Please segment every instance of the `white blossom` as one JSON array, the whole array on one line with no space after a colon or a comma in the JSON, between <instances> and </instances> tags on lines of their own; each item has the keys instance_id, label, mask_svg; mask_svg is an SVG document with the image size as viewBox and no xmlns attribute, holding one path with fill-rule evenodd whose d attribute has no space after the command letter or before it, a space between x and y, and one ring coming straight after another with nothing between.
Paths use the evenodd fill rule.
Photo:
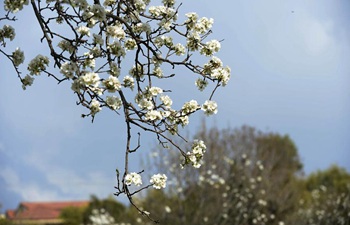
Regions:
<instances>
[{"instance_id":1,"label":"white blossom","mask_svg":"<svg viewBox=\"0 0 350 225\"><path fill-rule=\"evenodd\" d=\"M27 75L21 80L22 82L22 86L23 90L27 90L26 89L27 86L31 86L33 84L34 78L34 77Z\"/></svg>"},{"instance_id":2,"label":"white blossom","mask_svg":"<svg viewBox=\"0 0 350 225\"><path fill-rule=\"evenodd\" d=\"M154 110L149 110L151 111L147 111L145 115L145 119L146 121L150 121L161 120L162 119L162 115L160 111Z\"/></svg>"},{"instance_id":3,"label":"white blossom","mask_svg":"<svg viewBox=\"0 0 350 225\"><path fill-rule=\"evenodd\" d=\"M106 6L111 6L115 4L116 4L116 0L104 0L104 1L103 5Z\"/></svg>"},{"instance_id":4,"label":"white blossom","mask_svg":"<svg viewBox=\"0 0 350 225\"><path fill-rule=\"evenodd\" d=\"M100 103L95 99L93 99L90 104L90 110L92 115L94 115L100 111L101 111Z\"/></svg>"},{"instance_id":5,"label":"white blossom","mask_svg":"<svg viewBox=\"0 0 350 225\"><path fill-rule=\"evenodd\" d=\"M189 117L187 115L183 115L179 117L178 118L177 122L181 124L183 127L189 124Z\"/></svg>"},{"instance_id":6,"label":"white blossom","mask_svg":"<svg viewBox=\"0 0 350 225\"><path fill-rule=\"evenodd\" d=\"M193 29L198 19L198 15L196 13L192 12L190 13L185 14L185 15L188 19L185 21L186 25L189 30Z\"/></svg>"},{"instance_id":7,"label":"white blossom","mask_svg":"<svg viewBox=\"0 0 350 225\"><path fill-rule=\"evenodd\" d=\"M206 100L204 104L203 104L201 108L205 113L207 115L209 115L216 114L218 110L217 109L217 103L215 102L216 101Z\"/></svg>"},{"instance_id":8,"label":"white blossom","mask_svg":"<svg viewBox=\"0 0 350 225\"><path fill-rule=\"evenodd\" d=\"M129 74L133 77L138 77L142 78L143 76L143 68L142 66L138 64L136 68L135 64L129 71Z\"/></svg>"},{"instance_id":9,"label":"white blossom","mask_svg":"<svg viewBox=\"0 0 350 225\"><path fill-rule=\"evenodd\" d=\"M161 97L160 95L160 99L166 108L170 108L173 102L172 102L171 98L167 95L162 95Z\"/></svg>"},{"instance_id":10,"label":"white blossom","mask_svg":"<svg viewBox=\"0 0 350 225\"><path fill-rule=\"evenodd\" d=\"M140 100L136 99L136 102L141 109L145 109L150 110L154 108L154 105L152 101L146 98L141 98Z\"/></svg>"},{"instance_id":11,"label":"white blossom","mask_svg":"<svg viewBox=\"0 0 350 225\"><path fill-rule=\"evenodd\" d=\"M194 30L199 33L202 34L206 33L212 26L214 22L215 21L211 18L209 19L205 17L201 17L203 18L200 18L194 26Z\"/></svg>"},{"instance_id":12,"label":"white blossom","mask_svg":"<svg viewBox=\"0 0 350 225\"><path fill-rule=\"evenodd\" d=\"M94 33L93 36L93 43L96 44L103 45L104 41L101 35L97 34Z\"/></svg>"},{"instance_id":13,"label":"white blossom","mask_svg":"<svg viewBox=\"0 0 350 225\"><path fill-rule=\"evenodd\" d=\"M208 82L206 80L198 78L195 83L195 84L200 91L203 91L205 89L208 84Z\"/></svg>"},{"instance_id":14,"label":"white blossom","mask_svg":"<svg viewBox=\"0 0 350 225\"><path fill-rule=\"evenodd\" d=\"M160 48L161 47L164 45L168 47L169 48L171 48L173 45L173 40L171 36L167 36L163 35L161 36L156 38L154 42L156 45L156 46Z\"/></svg>"},{"instance_id":15,"label":"white blossom","mask_svg":"<svg viewBox=\"0 0 350 225\"><path fill-rule=\"evenodd\" d=\"M2 29L0 29L0 39L3 43L4 42L4 38L10 39L11 42L15 37L16 33L15 34L15 30L12 26L8 25L4 25Z\"/></svg>"},{"instance_id":16,"label":"white blossom","mask_svg":"<svg viewBox=\"0 0 350 225\"><path fill-rule=\"evenodd\" d=\"M133 29L135 33L140 33L145 32L147 34L151 33L151 28L149 24L147 23L142 23L140 22L133 26Z\"/></svg>"},{"instance_id":17,"label":"white blossom","mask_svg":"<svg viewBox=\"0 0 350 225\"><path fill-rule=\"evenodd\" d=\"M88 4L86 0L74 0L73 2L74 6L79 8L81 10L86 10L88 6ZM45 0L48 2L56 2L56 0Z\"/></svg>"},{"instance_id":18,"label":"white blossom","mask_svg":"<svg viewBox=\"0 0 350 225\"><path fill-rule=\"evenodd\" d=\"M186 52L186 50L184 46L180 43L179 43L175 45L174 44L173 48L175 52L176 55L181 56L179 55L184 55Z\"/></svg>"},{"instance_id":19,"label":"white blossom","mask_svg":"<svg viewBox=\"0 0 350 225\"><path fill-rule=\"evenodd\" d=\"M166 118L170 116L171 112L169 111L162 111L160 112L162 117Z\"/></svg>"},{"instance_id":20,"label":"white blossom","mask_svg":"<svg viewBox=\"0 0 350 225\"><path fill-rule=\"evenodd\" d=\"M7 11L11 11L9 12L15 13L21 10L22 10L24 5L28 5L29 1L27 0L4 0L4 9Z\"/></svg>"},{"instance_id":21,"label":"white blossom","mask_svg":"<svg viewBox=\"0 0 350 225\"><path fill-rule=\"evenodd\" d=\"M165 208L164 206L165 212L170 213L171 213L171 208L169 206L165 206Z\"/></svg>"},{"instance_id":22,"label":"white blossom","mask_svg":"<svg viewBox=\"0 0 350 225\"><path fill-rule=\"evenodd\" d=\"M127 174L124 179L125 180L125 184L128 185L134 184L134 185L138 186L142 185L142 182L141 175L137 173L133 172L132 172L128 174Z\"/></svg>"},{"instance_id":23,"label":"white blossom","mask_svg":"<svg viewBox=\"0 0 350 225\"><path fill-rule=\"evenodd\" d=\"M104 21L106 18L106 13L105 9L102 5L98 4L94 4L91 9L91 11L93 14L94 19L101 21Z\"/></svg>"},{"instance_id":24,"label":"white blossom","mask_svg":"<svg viewBox=\"0 0 350 225\"><path fill-rule=\"evenodd\" d=\"M187 37L187 46L190 51L195 51L199 50L200 46L201 39L198 33L194 32L195 33L190 33Z\"/></svg>"},{"instance_id":25,"label":"white blossom","mask_svg":"<svg viewBox=\"0 0 350 225\"><path fill-rule=\"evenodd\" d=\"M126 53L125 50L119 41L114 41L114 42L108 45L108 49L109 49L111 53L117 56L125 56Z\"/></svg>"},{"instance_id":26,"label":"white blossom","mask_svg":"<svg viewBox=\"0 0 350 225\"><path fill-rule=\"evenodd\" d=\"M23 63L25 58L24 55L23 51L20 50L20 48L16 48L16 49L12 54L11 56L14 64L16 66L18 66Z\"/></svg>"},{"instance_id":27,"label":"white blossom","mask_svg":"<svg viewBox=\"0 0 350 225\"><path fill-rule=\"evenodd\" d=\"M154 185L152 186L156 189L159 189L167 187L166 186L167 176L164 174L156 174L152 176L150 180L150 183Z\"/></svg>"},{"instance_id":28,"label":"white blossom","mask_svg":"<svg viewBox=\"0 0 350 225\"><path fill-rule=\"evenodd\" d=\"M152 16L157 17L159 17L165 13L166 9L166 7L164 6L150 6L149 8L149 12Z\"/></svg>"},{"instance_id":29,"label":"white blossom","mask_svg":"<svg viewBox=\"0 0 350 225\"><path fill-rule=\"evenodd\" d=\"M121 88L121 84L117 77L110 75L109 78L103 81L103 85L104 85L107 91L113 93L120 90Z\"/></svg>"},{"instance_id":30,"label":"white blossom","mask_svg":"<svg viewBox=\"0 0 350 225\"><path fill-rule=\"evenodd\" d=\"M62 49L63 51L67 51L71 54L73 53L75 49L69 41L65 40L61 40L58 44L58 47Z\"/></svg>"},{"instance_id":31,"label":"white blossom","mask_svg":"<svg viewBox=\"0 0 350 225\"><path fill-rule=\"evenodd\" d=\"M86 72L84 76L79 77L79 79L84 86L98 87L100 83L100 78L98 74L93 72Z\"/></svg>"},{"instance_id":32,"label":"white blossom","mask_svg":"<svg viewBox=\"0 0 350 225\"><path fill-rule=\"evenodd\" d=\"M110 75L117 77L120 75L120 69L116 63L115 62L111 62L109 63L110 69L108 72Z\"/></svg>"},{"instance_id":33,"label":"white blossom","mask_svg":"<svg viewBox=\"0 0 350 225\"><path fill-rule=\"evenodd\" d=\"M190 101L185 103L182 108L182 112L185 114L189 114L194 112L198 109L200 108L199 105L196 100L192 100Z\"/></svg>"},{"instance_id":34,"label":"white blossom","mask_svg":"<svg viewBox=\"0 0 350 225\"><path fill-rule=\"evenodd\" d=\"M156 96L161 93L163 93L163 90L161 88L157 87L151 87L151 89L150 87L148 91L152 94L150 95Z\"/></svg>"},{"instance_id":35,"label":"white blossom","mask_svg":"<svg viewBox=\"0 0 350 225\"><path fill-rule=\"evenodd\" d=\"M216 69L214 69L210 74L212 78L216 79L221 82L223 86L226 86L230 78L230 74L231 70L229 67L221 68L223 67Z\"/></svg>"},{"instance_id":36,"label":"white blossom","mask_svg":"<svg viewBox=\"0 0 350 225\"><path fill-rule=\"evenodd\" d=\"M163 77L163 73L162 69L158 66L156 66L153 71L153 72L156 76L160 78L161 77Z\"/></svg>"},{"instance_id":37,"label":"white blossom","mask_svg":"<svg viewBox=\"0 0 350 225\"><path fill-rule=\"evenodd\" d=\"M122 104L122 102L120 98L116 96L107 96L106 98L106 102L108 106L114 110L117 110L121 108Z\"/></svg>"},{"instance_id":38,"label":"white blossom","mask_svg":"<svg viewBox=\"0 0 350 225\"><path fill-rule=\"evenodd\" d=\"M125 33L121 24L118 24L114 26L108 26L107 29L107 35L111 36L113 38L124 39L125 37Z\"/></svg>"},{"instance_id":39,"label":"white blossom","mask_svg":"<svg viewBox=\"0 0 350 225\"><path fill-rule=\"evenodd\" d=\"M79 27L75 30L83 36L90 36L90 28L89 28L85 26L81 26Z\"/></svg>"},{"instance_id":40,"label":"white blossom","mask_svg":"<svg viewBox=\"0 0 350 225\"><path fill-rule=\"evenodd\" d=\"M125 41L124 46L127 50L132 50L136 48L137 44L135 40L130 38L131 39L128 39Z\"/></svg>"},{"instance_id":41,"label":"white blossom","mask_svg":"<svg viewBox=\"0 0 350 225\"><path fill-rule=\"evenodd\" d=\"M28 68L27 68L31 75L38 75L43 71L45 70L49 63L49 58L45 56L43 56L39 54L33 59L32 59L28 65Z\"/></svg>"},{"instance_id":42,"label":"white blossom","mask_svg":"<svg viewBox=\"0 0 350 225\"><path fill-rule=\"evenodd\" d=\"M175 0L162 0L162 3L165 5L170 6L168 7L174 6L175 2Z\"/></svg>"},{"instance_id":43,"label":"white blossom","mask_svg":"<svg viewBox=\"0 0 350 225\"><path fill-rule=\"evenodd\" d=\"M206 56L211 56L215 53L216 53L220 50L221 46L220 42L216 40L212 40L205 43L205 44L200 51L200 53Z\"/></svg>"},{"instance_id":44,"label":"white blossom","mask_svg":"<svg viewBox=\"0 0 350 225\"><path fill-rule=\"evenodd\" d=\"M203 141L201 140L196 140L198 139L194 140L191 148L192 150L192 152L187 152L187 159L190 161L183 164L191 163L191 164L194 168L198 168L201 166L201 162L204 154L206 150L206 147Z\"/></svg>"},{"instance_id":45,"label":"white blossom","mask_svg":"<svg viewBox=\"0 0 350 225\"><path fill-rule=\"evenodd\" d=\"M92 69L94 69L95 65L95 60L93 55L91 54L89 53L91 52L88 52L84 53L85 58L86 57L83 62L83 66L84 68L89 67Z\"/></svg>"},{"instance_id":46,"label":"white blossom","mask_svg":"<svg viewBox=\"0 0 350 225\"><path fill-rule=\"evenodd\" d=\"M73 79L71 78L73 78L75 73L78 71L78 67L77 67L76 63L72 62L64 62L61 66L60 71L65 77Z\"/></svg>"},{"instance_id":47,"label":"white blossom","mask_svg":"<svg viewBox=\"0 0 350 225\"><path fill-rule=\"evenodd\" d=\"M134 78L130 76L129 77L128 75L124 77L123 80L123 86L125 87L129 87L127 88L133 89L134 85Z\"/></svg>"}]
</instances>

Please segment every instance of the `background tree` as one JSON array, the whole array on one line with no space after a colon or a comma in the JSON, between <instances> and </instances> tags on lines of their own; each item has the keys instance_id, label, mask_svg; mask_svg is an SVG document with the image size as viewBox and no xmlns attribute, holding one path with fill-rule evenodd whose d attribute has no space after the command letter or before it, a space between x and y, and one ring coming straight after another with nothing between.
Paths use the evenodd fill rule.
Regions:
<instances>
[{"instance_id":1,"label":"background tree","mask_svg":"<svg viewBox=\"0 0 350 225\"><path fill-rule=\"evenodd\" d=\"M5 216L6 215L1 215L0 213L0 225L11 225L12 224L11 221L8 220ZM2 205L0 202L0 210L2 210Z\"/></svg>"},{"instance_id":2,"label":"background tree","mask_svg":"<svg viewBox=\"0 0 350 225\"><path fill-rule=\"evenodd\" d=\"M81 224L90 225L108 225L132 222L133 224L136 220L135 209L126 207L125 205L117 201L111 196L105 199L100 199L93 195L90 200L88 206L84 207L68 207L63 210L59 216L64 220L64 225L83 225Z\"/></svg>"},{"instance_id":3,"label":"background tree","mask_svg":"<svg viewBox=\"0 0 350 225\"><path fill-rule=\"evenodd\" d=\"M84 224L92 224L91 217L94 214L107 214L111 216L115 222L122 221L123 221L127 208L122 204L117 201L111 196L105 199L99 199L95 196L91 196L90 202L88 206L85 210L84 212L83 219ZM97 213L93 213L96 212L97 210Z\"/></svg>"},{"instance_id":4,"label":"background tree","mask_svg":"<svg viewBox=\"0 0 350 225\"><path fill-rule=\"evenodd\" d=\"M64 209L63 209L60 214L60 218L63 219L65 225L79 225L83 223L83 217L84 211L87 209L84 207L68 207Z\"/></svg>"},{"instance_id":5,"label":"background tree","mask_svg":"<svg viewBox=\"0 0 350 225\"><path fill-rule=\"evenodd\" d=\"M328 170L314 172L301 181L303 186L303 197L300 201L299 209L295 215L294 222L298 224L317 224L321 225L332 224L337 224L341 225L350 224L350 175L346 170L335 165L334 165L327 169Z\"/></svg>"},{"instance_id":6,"label":"background tree","mask_svg":"<svg viewBox=\"0 0 350 225\"><path fill-rule=\"evenodd\" d=\"M170 151L165 150L158 154L154 154L156 163L152 163L160 171L170 169L169 188L164 193L161 198L163 203L169 207L172 213L168 216L164 207L157 207L153 197L154 193L149 193L145 199L144 205L148 205L160 215L165 215L161 220L170 220L174 223L183 224L183 223L198 224L208 223L213 224L278 224L282 221L287 222L297 206L299 194L297 178L302 171L302 167L296 147L289 137L269 132L262 132L246 125L238 129L229 129L219 130L215 128L207 129L204 123L195 137L206 141L207 147L212 150L206 153L203 164L198 170L178 169L178 157Z\"/></svg>"},{"instance_id":7,"label":"background tree","mask_svg":"<svg viewBox=\"0 0 350 225\"><path fill-rule=\"evenodd\" d=\"M149 171L167 172L171 178L168 182L167 188L160 190L150 189L133 200L145 214L146 209L156 214L158 221L164 224L218 224L222 225L235 224L266 224L270 225L295 224L307 225L342 224L349 224L350 194L350 174L343 169L336 166L304 176L302 172L302 167L297 150L293 142L288 136L270 132L263 132L248 126L244 126L238 129L226 129L220 130L215 127L208 129L204 123L194 138L201 138L207 141L209 147L214 150L207 153L203 160L202 166L197 170L192 170L185 166L182 170L178 163L179 156L172 151L166 149L153 151ZM107 219L114 215L111 223L152 224L153 222L145 219L133 208L116 203L114 199L100 200L93 196L88 210L84 212L85 224L91 224L91 215L97 215Z\"/></svg>"}]
</instances>

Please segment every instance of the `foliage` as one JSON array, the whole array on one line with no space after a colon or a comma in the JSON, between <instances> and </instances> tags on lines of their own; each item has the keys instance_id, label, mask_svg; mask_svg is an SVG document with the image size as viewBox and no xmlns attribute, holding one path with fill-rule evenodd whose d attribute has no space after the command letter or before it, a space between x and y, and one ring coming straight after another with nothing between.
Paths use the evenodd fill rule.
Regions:
<instances>
[{"instance_id":1,"label":"foliage","mask_svg":"<svg viewBox=\"0 0 350 225\"><path fill-rule=\"evenodd\" d=\"M132 205L137 208L132 199L133 195L149 187L164 188L166 180L164 174L157 174L153 183L141 187L142 181L139 176L133 176L136 180L127 179L131 173L140 175L143 171L135 172L129 171L129 155L140 150L140 130L153 133L162 147L167 148L171 146L182 155L182 164L199 168L207 146L201 141L188 142L181 135L179 129L188 125L190 116L201 109L207 115L217 114L217 104L212 98L218 87L227 85L230 77L230 68L223 65L222 61L215 55L221 48L220 40L209 39L212 32L213 19L199 16L195 12L179 15L181 5L172 0L153 1L154 5L148 0L70 0L13 0L3 0L5 13L0 16L0 22L5 23L0 30L0 52L13 67L24 89L32 85L39 75L47 75L59 84L68 82L77 98L77 103L88 110L82 117L90 116L93 120L104 107L124 117L126 128L125 165L123 173L117 171L116 195L125 194ZM31 9L42 34L40 41L45 44L50 55L39 54L28 62L25 62L25 54L19 47L12 51L6 49L8 42L15 40L16 13L20 13L24 7ZM182 88L169 85L178 75L177 70L184 74L193 74L193 80L199 91L209 89L207 100L202 103L192 99L177 103L172 100ZM186 146L175 144L174 136L186 141ZM130 191L129 185L141 186L136 191ZM189 145L192 151L184 151ZM22 74L24 66L28 73ZM170 132L174 137L168 137Z\"/></svg>"},{"instance_id":2,"label":"foliage","mask_svg":"<svg viewBox=\"0 0 350 225\"><path fill-rule=\"evenodd\" d=\"M7 220L9 219L4 218L0 218L0 225L11 225L12 224L11 221Z\"/></svg>"},{"instance_id":3,"label":"foliage","mask_svg":"<svg viewBox=\"0 0 350 225\"><path fill-rule=\"evenodd\" d=\"M82 224L83 220L83 214L85 210L85 208L83 207L67 207L62 210L60 214L60 218L62 218L64 222L65 225L78 225Z\"/></svg>"},{"instance_id":4,"label":"foliage","mask_svg":"<svg viewBox=\"0 0 350 225\"><path fill-rule=\"evenodd\" d=\"M274 224L278 225L287 224L318 225L329 224L349 224L349 173L337 166L305 177L302 170L303 166L300 160L296 146L288 136L270 132L263 132L247 126L236 129L227 129L219 130L215 128L207 129L204 123L194 138L206 139L207 147L213 150L205 155L202 167L197 170L178 169L177 156L171 151L155 151L152 155L154 162L149 163L152 166L156 165L158 171L170 170L168 188L161 192L149 191L143 200L143 205L148 207L150 211L160 216L159 220L165 224Z\"/></svg>"},{"instance_id":5,"label":"foliage","mask_svg":"<svg viewBox=\"0 0 350 225\"><path fill-rule=\"evenodd\" d=\"M172 151L164 150L159 153L153 153L154 159L156 163L152 162L151 165L157 165L157 170L164 171L169 170L169 177L173 177L169 182L169 186L163 194L150 191L144 201L144 205L157 215L163 215L160 222L176 224L201 224L205 223L212 224L277 224L288 220L288 216L295 210L295 206L298 201L297 177L301 172L302 167L296 147L289 137L273 133L259 131L251 127L245 126L239 129L229 129L219 130L215 128L207 129L204 123L195 137L206 141L207 147L211 149L204 157L202 167L195 171L186 169L179 170L177 162L178 158ZM154 199L161 199L162 205L156 203ZM170 209L171 213L166 213Z\"/></svg>"},{"instance_id":6,"label":"foliage","mask_svg":"<svg viewBox=\"0 0 350 225\"><path fill-rule=\"evenodd\" d=\"M320 186L324 186L328 188L326 190L335 192L340 193L348 191L350 183L350 175L346 170L335 165L334 165L329 168L329 169L322 171L318 171L309 175L307 179L305 180L305 184L306 190L311 191L320 187Z\"/></svg>"},{"instance_id":7,"label":"foliage","mask_svg":"<svg viewBox=\"0 0 350 225\"><path fill-rule=\"evenodd\" d=\"M350 174L343 169L333 164L329 169L323 171L319 171L311 174L304 180L302 182L304 186L304 197L300 202L300 208L297 215L295 223L308 225L315 224L323 225L330 224L337 224L341 225L350 224Z\"/></svg>"},{"instance_id":8,"label":"foliage","mask_svg":"<svg viewBox=\"0 0 350 225\"><path fill-rule=\"evenodd\" d=\"M118 202L112 197L110 197L106 199L99 199L95 196L91 196L91 198L90 202L88 206L84 212L83 220L84 224L88 224L92 223L91 218L92 215L96 214L100 215L104 214L109 215L112 219L113 217L113 221L117 221L121 220L126 210L126 207L122 204Z\"/></svg>"},{"instance_id":9,"label":"foliage","mask_svg":"<svg viewBox=\"0 0 350 225\"><path fill-rule=\"evenodd\" d=\"M64 225L79 225L83 224L88 225L100 225L117 224L118 221L132 221L128 215L127 208L122 204L118 202L112 197L104 199L99 199L95 196L91 196L91 199L87 207L67 207L61 212L60 216L64 221Z\"/></svg>"},{"instance_id":10,"label":"foliage","mask_svg":"<svg viewBox=\"0 0 350 225\"><path fill-rule=\"evenodd\" d=\"M164 171L171 177L166 188L161 190L151 189L133 200L143 212L156 215L156 219L163 224L216 224L220 225L231 224L257 224L278 225L289 224L312 225L326 225L330 224L341 225L350 224L350 174L343 169L336 166L303 177L302 166L296 147L288 136L270 132L263 132L247 126L236 129L229 129L219 130L215 127L207 129L204 123L194 138L203 138L212 150L205 155L202 166L196 171L186 167L181 170L178 164L178 156L170 150L153 151L149 170ZM102 214L106 217L113 217L111 224L152 224L153 222L144 219L141 214L132 207L124 206L112 199L100 200L92 196L90 205L84 214L85 220L83 224L91 224L91 215Z\"/></svg>"}]
</instances>

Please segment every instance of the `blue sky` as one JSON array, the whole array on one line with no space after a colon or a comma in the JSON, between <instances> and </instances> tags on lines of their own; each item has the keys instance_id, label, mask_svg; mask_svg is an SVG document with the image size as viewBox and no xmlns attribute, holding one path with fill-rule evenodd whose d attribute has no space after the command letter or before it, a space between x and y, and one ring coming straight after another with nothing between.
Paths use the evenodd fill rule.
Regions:
<instances>
[{"instance_id":1,"label":"blue sky","mask_svg":"<svg viewBox=\"0 0 350 225\"><path fill-rule=\"evenodd\" d=\"M222 128L229 126L236 127L246 124L265 130L288 134L296 142L306 173L320 169L324 169L335 163L350 170L350 124L348 119L350 114L350 39L349 18L350 2L346 0L324 1L278 0L254 1L241 0L221 1L200 0L202 1L186 1L182 7L182 13L196 11L200 16L213 17L215 21L213 38L224 39L221 52L217 55L232 69L232 79L226 87L219 90L214 98L219 104L219 114L208 119L208 124L215 124ZM6 65L6 59L0 55L1 68L0 83L0 199L4 209L15 208L20 201L87 199L92 192L103 198L114 192L116 166L121 168L123 164L120 146L124 145L124 125L122 120L109 112L102 112L92 125L89 119L80 119L80 114L85 112L83 108L76 106L74 96L68 84L58 85L51 79L44 77L37 79L33 86L24 91L12 68ZM17 27L17 43L9 45L9 49L19 46L26 51L27 60L39 53L48 53L38 40L39 31L32 21L33 14L28 10L24 10ZM183 77L172 85L182 87L174 101L185 102L193 98L203 102L205 97L192 92L194 79ZM189 131L194 133L203 118L199 115L191 120ZM146 135L142 151L147 152L156 142ZM135 155L133 159L137 163L141 160ZM1 4L0 13L4 12Z\"/></svg>"}]
</instances>

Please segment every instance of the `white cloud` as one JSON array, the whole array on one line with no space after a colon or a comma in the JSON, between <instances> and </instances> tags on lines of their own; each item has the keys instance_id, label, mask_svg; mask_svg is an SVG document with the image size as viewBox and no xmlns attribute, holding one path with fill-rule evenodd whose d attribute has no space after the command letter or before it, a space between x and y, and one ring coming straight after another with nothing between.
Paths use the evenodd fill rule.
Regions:
<instances>
[{"instance_id":1,"label":"white cloud","mask_svg":"<svg viewBox=\"0 0 350 225\"><path fill-rule=\"evenodd\" d=\"M22 182L19 176L14 169L10 168L11 167L7 167L0 170L0 176L5 182L7 191L10 191L15 193L19 195L23 200L24 201L42 201L55 200L60 199L56 191L50 190L45 189L42 185L39 185L35 183L26 183Z\"/></svg>"},{"instance_id":2,"label":"white cloud","mask_svg":"<svg viewBox=\"0 0 350 225\"><path fill-rule=\"evenodd\" d=\"M80 175L71 170L63 168L55 167L54 166L49 168L50 172L45 174L47 181L58 189L66 195L74 196L76 198L87 198L91 194L99 195L99 196L108 194L113 186L113 181L112 177L108 177L104 174L100 172L89 172L84 175Z\"/></svg>"},{"instance_id":3,"label":"white cloud","mask_svg":"<svg viewBox=\"0 0 350 225\"><path fill-rule=\"evenodd\" d=\"M16 171L9 167L0 169L0 179L3 179L5 183L5 191L15 193L24 201L43 201L66 200L81 200L88 199L91 194L93 194L102 198L112 194L114 185L112 177L109 177L102 173L97 171L88 173L84 176L79 176L72 171L67 169L54 167L46 168L46 173L45 173L48 184L43 183L24 182Z\"/></svg>"},{"instance_id":4,"label":"white cloud","mask_svg":"<svg viewBox=\"0 0 350 225\"><path fill-rule=\"evenodd\" d=\"M71 167L64 167L57 162L53 160L55 158L54 154L50 154L50 150L47 154L41 154L41 156L37 155L36 153L32 153L31 155L27 160L28 165L37 169L46 178L46 182L61 194L60 198L62 199L66 198L75 199L86 199L92 194L96 195L100 197L105 197L113 192L113 186L115 185L115 181L112 176L110 177L104 173L99 171L93 171L89 170L84 174L80 174Z\"/></svg>"},{"instance_id":5,"label":"white cloud","mask_svg":"<svg viewBox=\"0 0 350 225\"><path fill-rule=\"evenodd\" d=\"M331 21L325 22L318 20L311 17L305 17L296 24L297 28L296 29L300 32L301 36L301 41L304 45L306 51L307 50L309 54L314 55L318 55L324 53L326 53L329 49L333 47L332 45L334 42L332 35L332 25Z\"/></svg>"}]
</instances>

